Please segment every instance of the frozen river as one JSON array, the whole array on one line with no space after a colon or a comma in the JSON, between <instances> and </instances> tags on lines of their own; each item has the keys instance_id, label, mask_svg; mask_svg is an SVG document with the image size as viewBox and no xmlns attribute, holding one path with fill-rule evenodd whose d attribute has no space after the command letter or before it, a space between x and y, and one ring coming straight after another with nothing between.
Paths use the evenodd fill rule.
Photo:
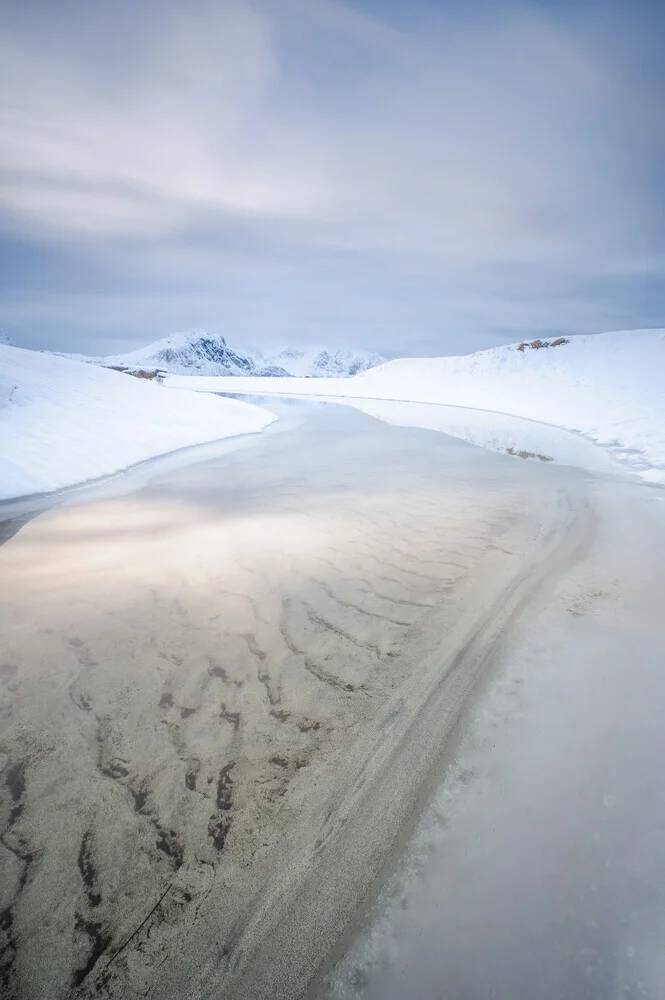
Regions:
<instances>
[{"instance_id":1,"label":"frozen river","mask_svg":"<svg viewBox=\"0 0 665 1000\"><path fill-rule=\"evenodd\" d=\"M597 481L589 491L597 522L588 546L574 566L542 583L535 600L518 614L495 659L491 682L465 717L460 744L406 848L385 876L349 947L316 994L319 998L512 1000L523 995L536 1000L632 1000L665 997L665 784L661 767L665 752L665 624L662 610L665 605L665 505L661 492Z\"/></svg>"},{"instance_id":2,"label":"frozen river","mask_svg":"<svg viewBox=\"0 0 665 1000\"><path fill-rule=\"evenodd\" d=\"M278 404L282 420L247 447L224 446L158 462L66 499L8 505L0 557L2 653L0 657L0 976L8 997L294 998L298 996L463 998L662 996L665 813L662 776L664 506L660 491L615 478L603 454L576 437L457 412L434 431L404 426L426 418L403 410L373 416L333 404Z\"/></svg>"}]
</instances>

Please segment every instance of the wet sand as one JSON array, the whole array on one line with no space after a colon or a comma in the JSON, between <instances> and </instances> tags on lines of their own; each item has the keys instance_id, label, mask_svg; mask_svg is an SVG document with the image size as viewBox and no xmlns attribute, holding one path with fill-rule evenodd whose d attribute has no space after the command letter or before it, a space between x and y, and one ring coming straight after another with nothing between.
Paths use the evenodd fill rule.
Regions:
<instances>
[{"instance_id":1,"label":"wet sand","mask_svg":"<svg viewBox=\"0 0 665 1000\"><path fill-rule=\"evenodd\" d=\"M56 509L28 521L0 549L1 622L0 687L0 975L5 996L27 998L300 997L369 893L388 856L411 823L456 738L456 723L519 609L525 609L541 580L570 564L590 541L594 523L581 472L487 454L433 432L391 427L349 410L321 405L301 427L270 436L250 449L164 475L132 495Z\"/></svg>"}]
</instances>

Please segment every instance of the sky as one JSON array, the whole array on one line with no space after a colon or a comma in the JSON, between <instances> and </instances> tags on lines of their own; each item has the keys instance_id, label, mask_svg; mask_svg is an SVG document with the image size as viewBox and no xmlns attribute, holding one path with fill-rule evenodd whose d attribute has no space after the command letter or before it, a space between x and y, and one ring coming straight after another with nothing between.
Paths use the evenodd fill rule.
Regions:
<instances>
[{"instance_id":1,"label":"sky","mask_svg":"<svg viewBox=\"0 0 665 1000\"><path fill-rule=\"evenodd\" d=\"M521 3L429 0L117 0L3 0L0 16L0 332L21 346L96 354L119 353L180 330L201 329L226 336L231 345L359 347L392 356L461 353L529 337L665 325L665 4L658 0L535 0Z\"/></svg>"}]
</instances>

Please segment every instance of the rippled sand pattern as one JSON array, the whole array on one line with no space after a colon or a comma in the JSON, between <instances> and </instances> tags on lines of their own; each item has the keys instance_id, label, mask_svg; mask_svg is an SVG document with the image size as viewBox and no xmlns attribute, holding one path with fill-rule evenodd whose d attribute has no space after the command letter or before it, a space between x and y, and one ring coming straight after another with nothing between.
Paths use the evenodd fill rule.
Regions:
<instances>
[{"instance_id":1,"label":"rippled sand pattern","mask_svg":"<svg viewBox=\"0 0 665 1000\"><path fill-rule=\"evenodd\" d=\"M0 549L2 647L0 654L0 980L4 996L20 998L298 995L367 890L435 757L435 723L418 717L458 654L524 569L525 555L547 549L556 526L569 517L569 501L552 468L527 470L426 433L387 428L354 414L268 441L249 452L182 471L133 496L53 511L30 521ZM368 834L344 842L346 822L361 817ZM433 729L431 742L419 750L413 734ZM386 801L386 780L396 800Z\"/></svg>"}]
</instances>

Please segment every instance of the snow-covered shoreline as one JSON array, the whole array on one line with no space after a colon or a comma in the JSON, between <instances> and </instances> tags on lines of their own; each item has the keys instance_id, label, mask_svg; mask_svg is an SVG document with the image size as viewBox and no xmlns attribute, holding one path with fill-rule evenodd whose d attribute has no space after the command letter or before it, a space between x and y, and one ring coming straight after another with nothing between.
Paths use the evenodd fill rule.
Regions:
<instances>
[{"instance_id":1,"label":"snow-covered shoreline","mask_svg":"<svg viewBox=\"0 0 665 1000\"><path fill-rule=\"evenodd\" d=\"M274 415L249 403L212 396L198 396L185 392L168 392L160 385L71 359L0 345L0 500L50 492L121 471L137 463L176 450L221 439L260 432L276 419Z\"/></svg>"},{"instance_id":2,"label":"snow-covered shoreline","mask_svg":"<svg viewBox=\"0 0 665 1000\"><path fill-rule=\"evenodd\" d=\"M572 338L556 347L536 348L511 345L465 356L422 359L410 358L387 362L352 377L320 378L172 375L159 385L77 360L0 345L0 500L48 492L109 475L151 458L191 446L260 431L277 418L265 409L235 400L188 392L297 396L446 405L519 417L579 433L603 448L627 470L652 483L665 484L665 392L661 383L665 365L665 330L642 330ZM410 413L409 425L420 425ZM431 415L421 426L431 427Z\"/></svg>"},{"instance_id":3,"label":"snow-covered shoreline","mask_svg":"<svg viewBox=\"0 0 665 1000\"><path fill-rule=\"evenodd\" d=\"M519 416L579 433L610 451L626 468L650 482L665 484L665 390L662 383L665 370L665 329L630 331L574 337L559 346L536 349L513 344L465 356L430 358L408 358L387 362L351 378L318 379L173 376L166 379L166 386L212 392L227 392L263 395L302 395L444 404Z\"/></svg>"}]
</instances>

